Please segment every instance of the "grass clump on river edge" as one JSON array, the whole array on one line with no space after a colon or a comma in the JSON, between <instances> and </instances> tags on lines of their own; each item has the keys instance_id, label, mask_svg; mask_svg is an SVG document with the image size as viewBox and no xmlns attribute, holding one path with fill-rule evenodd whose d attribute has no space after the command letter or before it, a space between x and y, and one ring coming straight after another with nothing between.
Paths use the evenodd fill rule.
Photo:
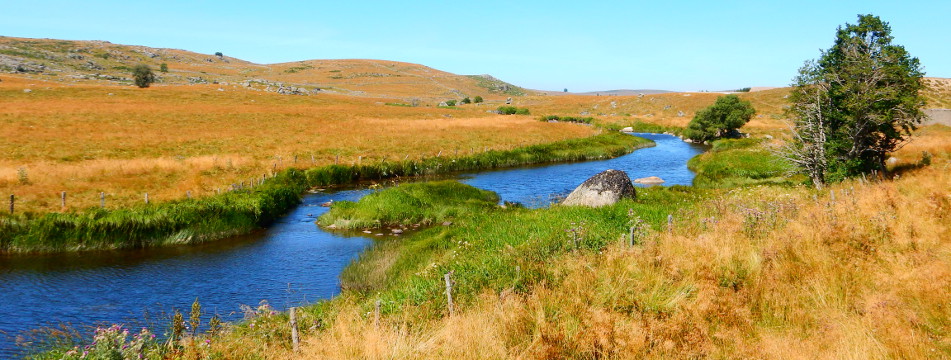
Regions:
<instances>
[{"instance_id":1,"label":"grass clump on river edge","mask_svg":"<svg viewBox=\"0 0 951 360\"><path fill-rule=\"evenodd\" d=\"M746 138L748 139L725 139L717 140L712 143L712 149L689 160L688 167L697 174L692 185L700 187L732 187L762 184L793 184L802 182L803 178L787 176L793 169L792 165L764 143L762 139Z\"/></svg>"},{"instance_id":2,"label":"grass clump on river edge","mask_svg":"<svg viewBox=\"0 0 951 360\"><path fill-rule=\"evenodd\" d=\"M591 160L615 157L654 143L649 140L611 132L587 138L568 140L507 150L495 150L467 156L441 156L419 160L387 161L349 166L333 165L305 170L289 169L275 174L262 183L211 196L111 210L93 208L62 213L23 213L0 215L0 253L44 253L89 250L139 248L210 241L244 233L269 223L297 204L302 193L309 187L343 184L359 181L509 167L550 162Z\"/></svg>"},{"instance_id":3,"label":"grass clump on river edge","mask_svg":"<svg viewBox=\"0 0 951 360\"><path fill-rule=\"evenodd\" d=\"M323 226L331 226L338 229L372 228L399 225L429 225L456 217L470 215L476 211L484 211L497 206L499 199L497 194L454 181L437 181L433 182L411 183L385 189L365 196L359 202L343 201L334 203L329 212L320 217L318 223Z\"/></svg>"}]
</instances>

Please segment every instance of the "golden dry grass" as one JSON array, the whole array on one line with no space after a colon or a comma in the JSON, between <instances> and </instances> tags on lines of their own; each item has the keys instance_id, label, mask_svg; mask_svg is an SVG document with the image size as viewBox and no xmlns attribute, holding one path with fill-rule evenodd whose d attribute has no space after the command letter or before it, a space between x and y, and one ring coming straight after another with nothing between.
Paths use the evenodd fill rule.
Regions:
<instances>
[{"instance_id":1,"label":"golden dry grass","mask_svg":"<svg viewBox=\"0 0 951 360\"><path fill-rule=\"evenodd\" d=\"M319 166L339 162L375 161L435 156L441 150L446 157L486 149L500 149L593 135L594 129L578 125L541 123L527 116L497 116L484 112L491 105L446 109L422 106L416 108L384 105L382 100L338 95L299 96L281 95L222 85L182 85L156 86L146 89L96 85L72 85L4 75L0 84L0 160L0 193L17 195L17 208L26 211L60 211L59 192L68 191L68 207L73 209L99 205L98 192L107 192L109 206L123 206L142 201L144 192L157 201L180 198L188 191L199 196L278 168ZM20 183L20 168L26 173L28 184Z\"/></svg>"},{"instance_id":2,"label":"golden dry grass","mask_svg":"<svg viewBox=\"0 0 951 360\"><path fill-rule=\"evenodd\" d=\"M535 115L557 115L592 116L608 122L619 122L627 120L639 120L665 126L686 127L697 111L714 103L716 98L723 95L718 93L665 93L640 96L585 96L581 95L533 96L516 99L515 105L530 108ZM789 128L783 119L783 108L786 104L784 97L789 92L787 88L739 94L742 99L751 101L758 114L744 127L744 131L776 134Z\"/></svg>"}]
</instances>

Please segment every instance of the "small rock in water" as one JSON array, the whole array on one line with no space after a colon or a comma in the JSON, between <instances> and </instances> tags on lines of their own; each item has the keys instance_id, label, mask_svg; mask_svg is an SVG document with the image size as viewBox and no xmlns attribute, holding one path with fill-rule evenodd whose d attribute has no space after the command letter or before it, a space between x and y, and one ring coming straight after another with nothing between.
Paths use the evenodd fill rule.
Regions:
<instances>
[{"instance_id":1,"label":"small rock in water","mask_svg":"<svg viewBox=\"0 0 951 360\"><path fill-rule=\"evenodd\" d=\"M633 181L634 183L645 184L650 185L661 184L665 182L662 178L655 176L651 176L649 177L639 178Z\"/></svg>"},{"instance_id":2,"label":"small rock in water","mask_svg":"<svg viewBox=\"0 0 951 360\"><path fill-rule=\"evenodd\" d=\"M402 234L403 232L403 230L399 229L393 229L391 230L393 234Z\"/></svg>"},{"instance_id":3,"label":"small rock in water","mask_svg":"<svg viewBox=\"0 0 951 360\"><path fill-rule=\"evenodd\" d=\"M372 232L368 230L364 230L363 233L371 234Z\"/></svg>"},{"instance_id":4,"label":"small rock in water","mask_svg":"<svg viewBox=\"0 0 951 360\"><path fill-rule=\"evenodd\" d=\"M330 224L332 225L329 225L325 228L330 229L335 229L338 227L334 224Z\"/></svg>"}]
</instances>

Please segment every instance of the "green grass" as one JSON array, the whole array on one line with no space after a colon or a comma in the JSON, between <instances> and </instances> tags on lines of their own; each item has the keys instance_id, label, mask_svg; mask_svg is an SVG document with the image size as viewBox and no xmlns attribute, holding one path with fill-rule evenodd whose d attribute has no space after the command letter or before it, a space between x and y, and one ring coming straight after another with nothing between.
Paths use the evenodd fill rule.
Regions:
<instances>
[{"instance_id":1,"label":"green grass","mask_svg":"<svg viewBox=\"0 0 951 360\"><path fill-rule=\"evenodd\" d=\"M88 250L142 248L168 245L197 243L230 237L266 225L297 204L302 193L310 187L346 184L362 180L375 180L387 178L441 174L463 171L511 167L538 163L603 159L626 154L638 148L653 145L649 140L616 133L609 133L587 138L569 140L502 151L492 151L464 157L437 157L425 159L351 166L333 165L305 170L291 169L281 172L258 187L228 192L214 196L161 203L125 209L109 210L94 208L76 212L36 214L32 213L0 214L0 253L45 253Z\"/></svg>"},{"instance_id":2,"label":"green grass","mask_svg":"<svg viewBox=\"0 0 951 360\"><path fill-rule=\"evenodd\" d=\"M500 198L494 193L454 181L437 181L433 182L403 184L367 195L358 202L344 201L335 203L329 212L320 217L318 223L324 226L333 225L339 229L373 228L386 226L419 224L428 225L496 207Z\"/></svg>"},{"instance_id":3,"label":"green grass","mask_svg":"<svg viewBox=\"0 0 951 360\"><path fill-rule=\"evenodd\" d=\"M454 297L461 305L471 301L486 290L526 292L539 283L551 283L560 276L545 265L555 258L578 252L598 252L614 242L627 241L626 235L635 218L656 231L665 229L668 213L678 217L690 211L709 191L680 186L640 189L637 200L624 200L612 206L599 208L555 206L547 209L503 208L486 208L479 204L456 201L456 206L470 208L455 218L452 226L436 226L405 237L383 241L361 254L360 259L347 267L341 276L343 287L349 291L345 294L370 309L375 299L381 298L384 312L398 312L401 307L427 304L428 316L439 317L446 311L443 275L450 271L455 282ZM394 216L383 212L379 217ZM322 311L326 311L327 304L321 304Z\"/></svg>"},{"instance_id":4,"label":"green grass","mask_svg":"<svg viewBox=\"0 0 951 360\"><path fill-rule=\"evenodd\" d=\"M712 150L694 157L688 161L688 167L696 173L693 184L699 187L718 188L760 184L791 184L802 180L797 178L791 178L786 175L792 170L792 165L769 149L761 146L762 141L755 139L722 139L714 142Z\"/></svg>"}]
</instances>

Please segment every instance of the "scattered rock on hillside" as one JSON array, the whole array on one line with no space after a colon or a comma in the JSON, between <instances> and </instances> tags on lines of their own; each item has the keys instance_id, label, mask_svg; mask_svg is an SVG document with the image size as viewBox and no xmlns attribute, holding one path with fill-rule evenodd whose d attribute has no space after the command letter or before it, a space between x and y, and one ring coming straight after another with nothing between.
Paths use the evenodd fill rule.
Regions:
<instances>
[{"instance_id":1,"label":"scattered rock on hillside","mask_svg":"<svg viewBox=\"0 0 951 360\"><path fill-rule=\"evenodd\" d=\"M622 132L632 132L634 131L632 127L626 127L620 130Z\"/></svg>"},{"instance_id":2,"label":"scattered rock on hillside","mask_svg":"<svg viewBox=\"0 0 951 360\"><path fill-rule=\"evenodd\" d=\"M651 176L649 177L639 178L633 181L635 183L649 185L654 185L661 184L665 182L662 178L655 176Z\"/></svg>"},{"instance_id":3,"label":"scattered rock on hillside","mask_svg":"<svg viewBox=\"0 0 951 360\"><path fill-rule=\"evenodd\" d=\"M623 198L636 198L636 191L630 179L626 173L622 171L610 169L600 173L588 179L568 195L568 196L561 204L567 206L582 206L599 207L613 204Z\"/></svg>"}]
</instances>

